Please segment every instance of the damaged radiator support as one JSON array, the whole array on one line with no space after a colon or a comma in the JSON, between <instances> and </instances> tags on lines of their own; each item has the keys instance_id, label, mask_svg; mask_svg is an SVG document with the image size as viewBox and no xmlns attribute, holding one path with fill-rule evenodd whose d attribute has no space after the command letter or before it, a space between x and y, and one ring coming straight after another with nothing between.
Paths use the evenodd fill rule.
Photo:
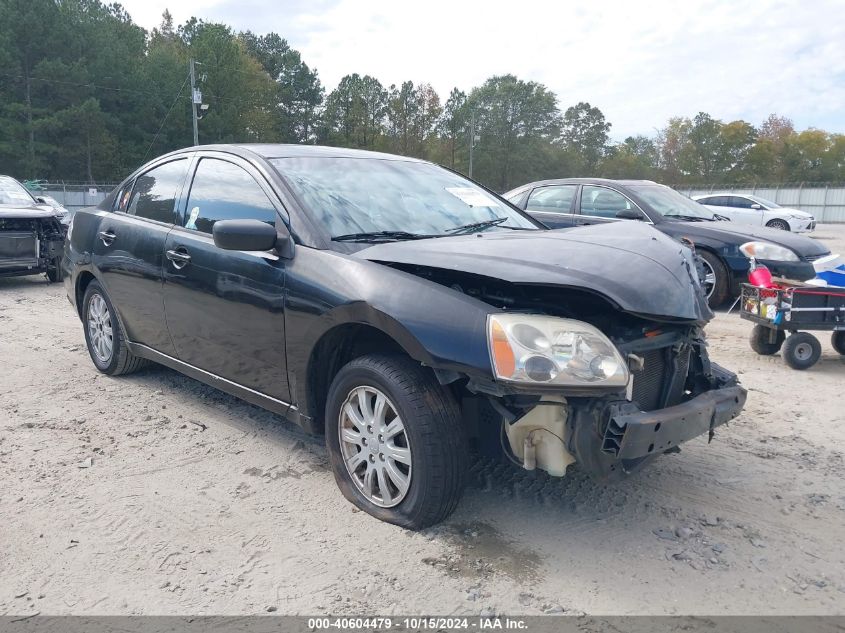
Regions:
<instances>
[{"instance_id":1,"label":"damaged radiator support","mask_svg":"<svg viewBox=\"0 0 845 633\"><path fill-rule=\"evenodd\" d=\"M55 217L45 218L0 218L0 276L8 276L32 274L57 268L62 254L64 239L64 229Z\"/></svg>"},{"instance_id":2,"label":"damaged radiator support","mask_svg":"<svg viewBox=\"0 0 845 633\"><path fill-rule=\"evenodd\" d=\"M38 268L40 255L40 246L38 236L35 230L29 231L0 231L0 269Z\"/></svg>"}]
</instances>

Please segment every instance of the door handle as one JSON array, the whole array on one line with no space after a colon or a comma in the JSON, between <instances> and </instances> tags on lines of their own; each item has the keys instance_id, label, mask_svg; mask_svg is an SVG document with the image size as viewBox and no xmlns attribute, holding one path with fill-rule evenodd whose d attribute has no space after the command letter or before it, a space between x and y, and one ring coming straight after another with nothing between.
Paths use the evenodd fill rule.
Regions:
<instances>
[{"instance_id":1,"label":"door handle","mask_svg":"<svg viewBox=\"0 0 845 633\"><path fill-rule=\"evenodd\" d=\"M110 229L98 232L98 236L101 240L105 246L110 246L114 241L117 235Z\"/></svg>"},{"instance_id":2,"label":"door handle","mask_svg":"<svg viewBox=\"0 0 845 633\"><path fill-rule=\"evenodd\" d=\"M166 256L172 263L173 267L179 270L190 264L191 258L184 247L179 247L178 249L166 251Z\"/></svg>"}]
</instances>

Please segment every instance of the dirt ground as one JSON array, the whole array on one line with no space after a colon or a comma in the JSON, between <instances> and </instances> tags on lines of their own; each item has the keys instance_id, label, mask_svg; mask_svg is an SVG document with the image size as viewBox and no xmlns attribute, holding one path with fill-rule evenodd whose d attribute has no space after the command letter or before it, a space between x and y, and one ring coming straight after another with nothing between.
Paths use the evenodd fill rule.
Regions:
<instances>
[{"instance_id":1,"label":"dirt ground","mask_svg":"<svg viewBox=\"0 0 845 633\"><path fill-rule=\"evenodd\" d=\"M63 287L30 276L0 281L0 614L238 614L270 612L304 614L554 614L845 614L845 399L845 362L823 337L824 359L809 372L792 371L778 357L757 357L747 345L750 326L735 314L720 313L708 329L714 360L739 373L750 394L745 412L710 443L697 438L629 481L612 488L599 487L574 470L562 481L487 462L473 463L473 481L456 513L443 525L417 534L381 523L354 509L337 491L322 444L274 416L162 367L115 379L97 374L86 352L80 323L67 302ZM845 254L845 226L821 226L815 235Z\"/></svg>"}]
</instances>

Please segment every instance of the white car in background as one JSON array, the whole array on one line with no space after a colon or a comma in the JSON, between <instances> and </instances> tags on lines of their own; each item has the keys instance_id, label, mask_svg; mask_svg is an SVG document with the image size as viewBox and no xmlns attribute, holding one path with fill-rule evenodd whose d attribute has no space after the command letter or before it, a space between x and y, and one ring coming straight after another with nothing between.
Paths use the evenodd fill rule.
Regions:
<instances>
[{"instance_id":1,"label":"white car in background","mask_svg":"<svg viewBox=\"0 0 845 633\"><path fill-rule=\"evenodd\" d=\"M816 222L814 216L798 209L782 207L776 203L754 195L727 193L713 193L705 195L693 196L693 199L709 208L715 213L738 223L762 226L798 233L810 232L816 229Z\"/></svg>"}]
</instances>

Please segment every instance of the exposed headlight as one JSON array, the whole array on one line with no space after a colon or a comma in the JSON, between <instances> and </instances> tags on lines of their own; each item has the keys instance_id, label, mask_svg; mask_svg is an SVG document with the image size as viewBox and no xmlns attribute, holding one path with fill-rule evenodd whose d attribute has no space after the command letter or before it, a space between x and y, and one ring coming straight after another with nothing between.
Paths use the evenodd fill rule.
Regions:
<instances>
[{"instance_id":1,"label":"exposed headlight","mask_svg":"<svg viewBox=\"0 0 845 633\"><path fill-rule=\"evenodd\" d=\"M496 314L488 317L488 339L495 374L498 379L524 383L572 386L624 387L628 381L629 375L626 363L611 341L592 325L575 320L539 315L513 314Z\"/></svg>"},{"instance_id":2,"label":"exposed headlight","mask_svg":"<svg viewBox=\"0 0 845 633\"><path fill-rule=\"evenodd\" d=\"M792 262L799 261L799 257L794 252L787 248L770 243L757 241L745 243L740 247L740 251L749 258L754 258L758 260L768 260Z\"/></svg>"}]
</instances>

